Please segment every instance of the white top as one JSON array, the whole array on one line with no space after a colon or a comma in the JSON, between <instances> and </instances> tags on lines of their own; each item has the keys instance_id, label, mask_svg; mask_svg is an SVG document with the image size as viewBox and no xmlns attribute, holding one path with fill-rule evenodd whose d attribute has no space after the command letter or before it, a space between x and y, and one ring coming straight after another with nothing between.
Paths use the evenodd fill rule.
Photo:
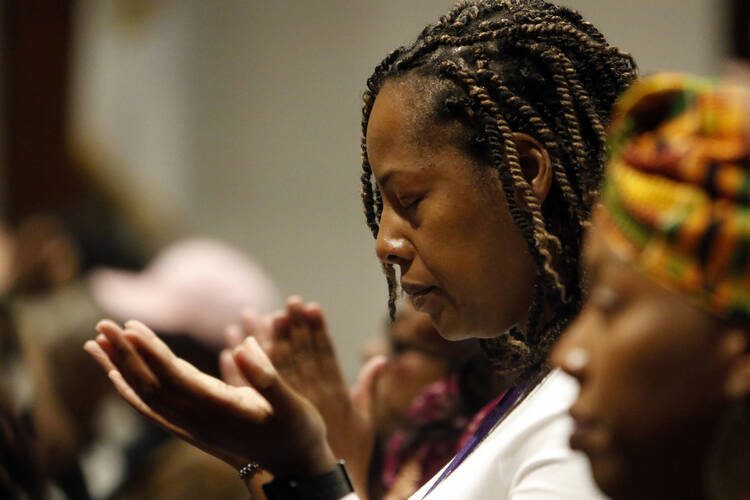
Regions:
<instances>
[{"instance_id":1,"label":"white top","mask_svg":"<svg viewBox=\"0 0 750 500\"><path fill-rule=\"evenodd\" d=\"M578 388L575 380L558 370L553 370L475 449L466 459L429 494L426 500L496 500L500 499L525 500L566 499L575 500L606 499L595 487L586 457L569 449L568 440L573 424L567 410L576 398ZM441 471L412 496L409 500L421 500ZM342 500L357 500L353 494Z\"/></svg>"}]
</instances>

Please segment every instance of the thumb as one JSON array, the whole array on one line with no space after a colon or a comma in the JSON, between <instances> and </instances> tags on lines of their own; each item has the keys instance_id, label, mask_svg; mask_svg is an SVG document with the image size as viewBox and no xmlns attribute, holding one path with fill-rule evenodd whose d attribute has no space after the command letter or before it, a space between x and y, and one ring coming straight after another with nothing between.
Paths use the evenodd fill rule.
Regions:
<instances>
[{"instance_id":1,"label":"thumb","mask_svg":"<svg viewBox=\"0 0 750 500\"><path fill-rule=\"evenodd\" d=\"M360 371L357 381L351 390L351 398L355 408L359 413L368 419L371 418L374 404L376 383L379 376L385 367L387 362L386 356L382 355L376 355L367 361Z\"/></svg>"},{"instance_id":2,"label":"thumb","mask_svg":"<svg viewBox=\"0 0 750 500\"><path fill-rule=\"evenodd\" d=\"M279 374L266 354L259 345L255 337L247 337L247 338L231 352L240 373L250 384L254 388L276 408L285 408L295 399L296 394L283 379Z\"/></svg>"}]
</instances>

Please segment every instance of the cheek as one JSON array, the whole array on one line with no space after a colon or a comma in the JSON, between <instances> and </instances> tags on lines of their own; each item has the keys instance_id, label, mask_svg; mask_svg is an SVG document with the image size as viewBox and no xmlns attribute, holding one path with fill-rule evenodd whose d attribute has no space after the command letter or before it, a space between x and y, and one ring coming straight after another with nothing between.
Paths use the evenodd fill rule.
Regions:
<instances>
[{"instance_id":1,"label":"cheek","mask_svg":"<svg viewBox=\"0 0 750 500\"><path fill-rule=\"evenodd\" d=\"M426 263L439 265L435 273L462 314L462 321L468 324L472 335L493 335L510 327L526 314L531 301L536 268L525 241L504 205L498 206L498 200L489 200L483 195L478 199L464 205L442 221L444 232L440 241L441 256L439 261Z\"/></svg>"},{"instance_id":2,"label":"cheek","mask_svg":"<svg viewBox=\"0 0 750 500\"><path fill-rule=\"evenodd\" d=\"M662 435L704 412L706 403L716 397L709 370L710 346L697 340L700 334L691 331L691 324L676 320L660 311L641 314L637 312L626 316L615 326L610 340L599 355L599 360L603 381L599 388L605 406L609 408L608 413L618 433L630 437L640 437Z\"/></svg>"}]
</instances>

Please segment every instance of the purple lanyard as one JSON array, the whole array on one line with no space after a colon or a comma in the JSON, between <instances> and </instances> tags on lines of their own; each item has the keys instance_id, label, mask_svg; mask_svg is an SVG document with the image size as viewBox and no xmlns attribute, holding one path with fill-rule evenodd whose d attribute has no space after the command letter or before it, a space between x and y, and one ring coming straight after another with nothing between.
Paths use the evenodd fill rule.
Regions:
<instances>
[{"instance_id":1,"label":"purple lanyard","mask_svg":"<svg viewBox=\"0 0 750 500\"><path fill-rule=\"evenodd\" d=\"M523 393L525 388L523 385L508 391L504 396L482 421L475 433L470 437L466 443L446 467L438 478L431 486L422 498L422 500L430 494L436 486L440 483L457 468L487 435L502 418L507 414Z\"/></svg>"}]
</instances>

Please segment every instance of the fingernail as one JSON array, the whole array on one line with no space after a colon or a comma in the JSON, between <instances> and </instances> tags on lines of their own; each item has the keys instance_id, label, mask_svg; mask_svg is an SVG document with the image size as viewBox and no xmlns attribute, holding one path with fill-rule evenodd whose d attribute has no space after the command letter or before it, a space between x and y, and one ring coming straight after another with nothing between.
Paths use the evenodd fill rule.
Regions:
<instances>
[{"instance_id":1,"label":"fingernail","mask_svg":"<svg viewBox=\"0 0 750 500\"><path fill-rule=\"evenodd\" d=\"M96 331L101 332L102 327L111 322L107 319L101 319L103 320L99 320L96 325L95 328Z\"/></svg>"}]
</instances>

